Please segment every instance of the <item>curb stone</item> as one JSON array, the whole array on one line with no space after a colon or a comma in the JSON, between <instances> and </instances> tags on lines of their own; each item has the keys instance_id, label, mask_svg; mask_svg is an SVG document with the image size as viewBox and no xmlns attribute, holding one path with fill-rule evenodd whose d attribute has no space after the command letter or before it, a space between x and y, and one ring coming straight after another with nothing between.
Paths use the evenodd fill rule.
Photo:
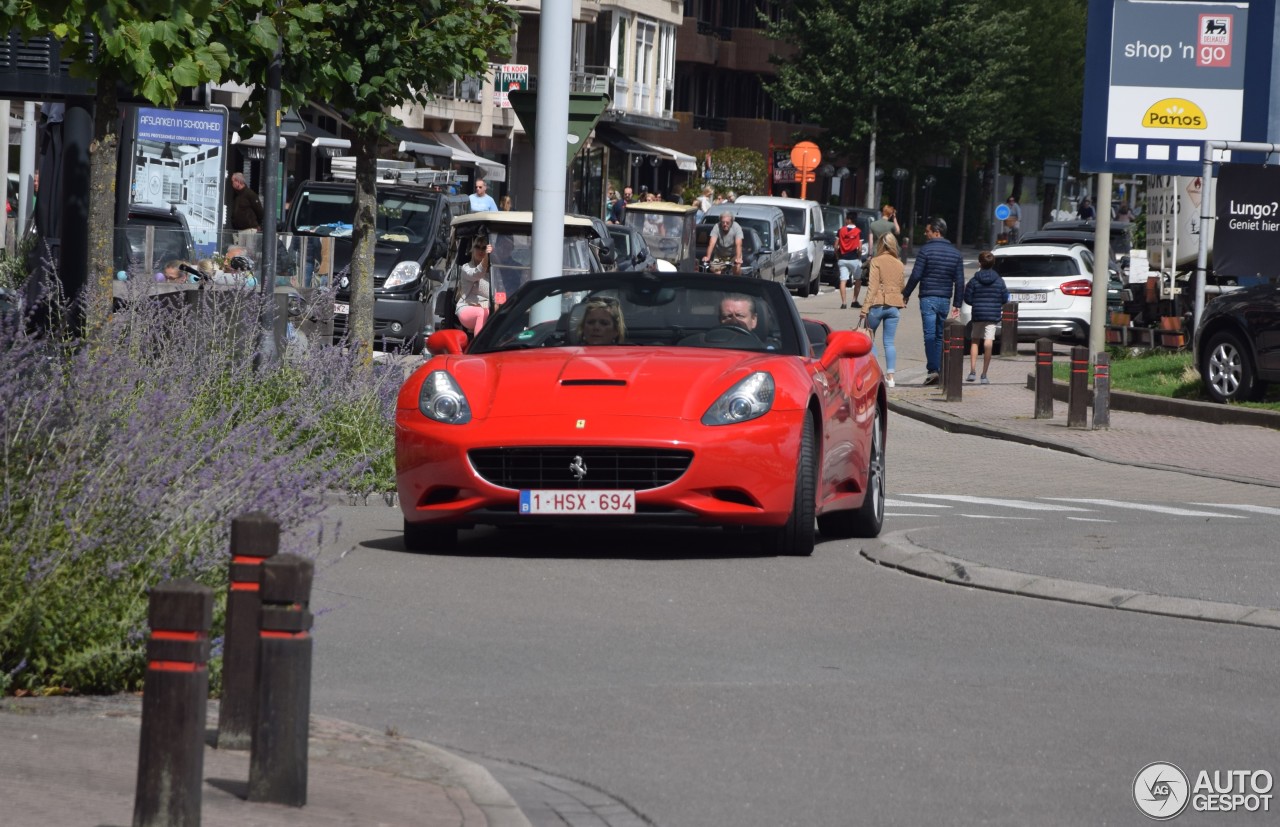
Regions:
<instances>
[{"instance_id":1,"label":"curb stone","mask_svg":"<svg viewBox=\"0 0 1280 827\"><path fill-rule=\"evenodd\" d=\"M1027 597L1112 609L1204 621L1274 629L1280 629L1280 610L1180 597L1153 594L990 567L917 546L901 530L880 538L884 548L875 551L861 550L862 556L871 562L911 574L952 584Z\"/></svg>"}]
</instances>

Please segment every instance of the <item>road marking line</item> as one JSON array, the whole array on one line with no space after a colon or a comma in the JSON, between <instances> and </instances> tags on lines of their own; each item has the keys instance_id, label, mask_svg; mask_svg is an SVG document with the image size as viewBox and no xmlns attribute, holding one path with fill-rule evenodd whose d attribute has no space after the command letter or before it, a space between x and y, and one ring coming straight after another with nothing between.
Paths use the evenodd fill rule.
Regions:
<instances>
[{"instance_id":1,"label":"road marking line","mask_svg":"<svg viewBox=\"0 0 1280 827\"><path fill-rule=\"evenodd\" d=\"M962 514L959 516L975 519L1008 520L1037 521L1041 519L1037 517L1028 517L1005 515Z\"/></svg>"},{"instance_id":2,"label":"road marking line","mask_svg":"<svg viewBox=\"0 0 1280 827\"><path fill-rule=\"evenodd\" d=\"M1190 503L1190 505L1235 509L1254 513L1280 516L1280 508L1243 504L1211 503Z\"/></svg>"},{"instance_id":3,"label":"road marking line","mask_svg":"<svg viewBox=\"0 0 1280 827\"><path fill-rule=\"evenodd\" d=\"M911 496L952 501L976 505L992 505L1017 509L1039 511L1064 511L1087 512L1093 509L1056 505L1048 503L1011 499L1001 499L959 495L946 495L912 494Z\"/></svg>"},{"instance_id":4,"label":"road marking line","mask_svg":"<svg viewBox=\"0 0 1280 827\"><path fill-rule=\"evenodd\" d=\"M1115 523L1115 520L1098 518L1094 518L1071 516L1067 516L1066 519L1076 521L1096 523Z\"/></svg>"},{"instance_id":5,"label":"road marking line","mask_svg":"<svg viewBox=\"0 0 1280 827\"><path fill-rule=\"evenodd\" d=\"M1147 504L1099 499L1047 498L1061 501L1085 503L1116 508L1143 511L1179 516L1208 517L1218 517L1226 519L1248 519L1244 515L1228 514Z\"/></svg>"},{"instance_id":6,"label":"road marking line","mask_svg":"<svg viewBox=\"0 0 1280 827\"><path fill-rule=\"evenodd\" d=\"M920 503L890 498L886 498L886 507L905 507L931 509L944 509L951 508L951 506L926 503Z\"/></svg>"}]
</instances>

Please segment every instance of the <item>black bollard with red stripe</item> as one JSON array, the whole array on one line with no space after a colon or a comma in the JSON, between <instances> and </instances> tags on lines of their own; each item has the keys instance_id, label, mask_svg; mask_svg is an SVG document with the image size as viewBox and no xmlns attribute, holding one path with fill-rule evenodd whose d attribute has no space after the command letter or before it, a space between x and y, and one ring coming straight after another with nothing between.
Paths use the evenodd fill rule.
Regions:
<instances>
[{"instance_id":1,"label":"black bollard with red stripe","mask_svg":"<svg viewBox=\"0 0 1280 827\"><path fill-rule=\"evenodd\" d=\"M1054 355L1052 341L1046 338L1039 338L1036 343L1036 358L1034 412L1034 419L1052 419L1054 415L1053 410L1053 359Z\"/></svg>"},{"instance_id":2,"label":"black bollard with red stripe","mask_svg":"<svg viewBox=\"0 0 1280 827\"><path fill-rule=\"evenodd\" d=\"M251 747L257 691L260 598L259 591L261 562L279 552L280 525L263 513L255 512L233 519L230 543L231 559L226 612L221 701L219 707L217 746L221 749L247 750Z\"/></svg>"},{"instance_id":3,"label":"black bollard with red stripe","mask_svg":"<svg viewBox=\"0 0 1280 827\"><path fill-rule=\"evenodd\" d=\"M314 567L311 561L294 555L284 554L266 559L260 567L261 581L261 608L257 704L250 759L249 797L251 801L276 803L300 807L305 805L307 792L309 717L312 656L311 624L312 616L308 609Z\"/></svg>"},{"instance_id":4,"label":"black bollard with red stripe","mask_svg":"<svg viewBox=\"0 0 1280 827\"><path fill-rule=\"evenodd\" d=\"M1003 305L1002 312L1000 347L1000 357L1005 358L1017 358L1017 350L1018 302L1010 301Z\"/></svg>"},{"instance_id":5,"label":"black bollard with red stripe","mask_svg":"<svg viewBox=\"0 0 1280 827\"><path fill-rule=\"evenodd\" d=\"M149 624L152 630L147 646L148 667L145 676L133 827L198 827L201 817L204 739L208 697L209 630L212 622L213 600L212 589L190 581L165 582L152 589L149 598Z\"/></svg>"},{"instance_id":6,"label":"black bollard with red stripe","mask_svg":"<svg viewBox=\"0 0 1280 827\"><path fill-rule=\"evenodd\" d=\"M1089 369L1089 351L1087 347L1077 346L1071 349L1071 369L1069 383L1068 412L1067 427L1082 429L1088 427L1089 391L1088 387Z\"/></svg>"},{"instance_id":7,"label":"black bollard with red stripe","mask_svg":"<svg viewBox=\"0 0 1280 827\"><path fill-rule=\"evenodd\" d=\"M1093 429L1109 429L1109 410L1110 388L1109 370L1110 356L1107 352L1099 352L1095 357L1093 405Z\"/></svg>"},{"instance_id":8,"label":"black bollard with red stripe","mask_svg":"<svg viewBox=\"0 0 1280 827\"><path fill-rule=\"evenodd\" d=\"M947 358L943 360L943 385L945 393L945 402L962 401L963 393L963 385L965 325L957 319L949 319L944 326L944 343Z\"/></svg>"}]
</instances>

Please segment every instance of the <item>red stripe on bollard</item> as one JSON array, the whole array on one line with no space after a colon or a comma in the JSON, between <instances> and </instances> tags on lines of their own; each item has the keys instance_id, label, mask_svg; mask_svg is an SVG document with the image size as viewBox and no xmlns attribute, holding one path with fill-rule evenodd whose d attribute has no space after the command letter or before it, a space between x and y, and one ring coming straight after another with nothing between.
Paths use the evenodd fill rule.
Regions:
<instances>
[{"instance_id":1,"label":"red stripe on bollard","mask_svg":"<svg viewBox=\"0 0 1280 827\"><path fill-rule=\"evenodd\" d=\"M204 637L203 633L196 631L184 631L154 630L151 634L151 639L156 640L197 641Z\"/></svg>"},{"instance_id":2,"label":"red stripe on bollard","mask_svg":"<svg viewBox=\"0 0 1280 827\"><path fill-rule=\"evenodd\" d=\"M283 639L304 639L309 637L309 633L305 631L295 632L289 632L264 630L260 632L260 638Z\"/></svg>"},{"instance_id":3,"label":"red stripe on bollard","mask_svg":"<svg viewBox=\"0 0 1280 827\"><path fill-rule=\"evenodd\" d=\"M260 585L257 583L251 583L231 582L229 585L229 591L236 591L255 592L259 591Z\"/></svg>"},{"instance_id":4,"label":"red stripe on bollard","mask_svg":"<svg viewBox=\"0 0 1280 827\"><path fill-rule=\"evenodd\" d=\"M151 661L148 665L148 669L156 671L175 672L197 672L206 670L206 665L194 663L177 661Z\"/></svg>"}]
</instances>

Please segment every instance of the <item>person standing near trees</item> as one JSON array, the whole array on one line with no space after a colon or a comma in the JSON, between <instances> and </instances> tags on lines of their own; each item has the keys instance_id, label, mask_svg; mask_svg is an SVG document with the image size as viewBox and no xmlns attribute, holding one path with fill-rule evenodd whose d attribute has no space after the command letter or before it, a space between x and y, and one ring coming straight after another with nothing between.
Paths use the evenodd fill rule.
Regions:
<instances>
[{"instance_id":1,"label":"person standing near trees","mask_svg":"<svg viewBox=\"0 0 1280 827\"><path fill-rule=\"evenodd\" d=\"M947 230L946 221L938 216L929 220L925 230L926 240L917 253L912 272L904 291L904 305L918 285L920 289L920 311L922 322L927 374L922 384L931 385L938 382L941 362L944 325L948 317L957 318L962 304L965 283L962 256L952 243L944 237Z\"/></svg>"},{"instance_id":2,"label":"person standing near trees","mask_svg":"<svg viewBox=\"0 0 1280 827\"><path fill-rule=\"evenodd\" d=\"M256 251L259 246L257 238L264 218L264 208L260 197L248 186L244 174L236 171L231 177L232 195L230 218L232 228L235 233L234 244Z\"/></svg>"},{"instance_id":3,"label":"person standing near trees","mask_svg":"<svg viewBox=\"0 0 1280 827\"><path fill-rule=\"evenodd\" d=\"M990 251L983 251L978 256L979 270L964 288L964 301L972 306L972 323L970 331L970 371L967 377L968 382L977 381L976 366L979 342L982 342L984 356L981 377L981 384L989 384L988 375L996 329L1002 318L1003 307L1011 298L1003 280L993 268L995 257Z\"/></svg>"},{"instance_id":4,"label":"person standing near trees","mask_svg":"<svg viewBox=\"0 0 1280 827\"><path fill-rule=\"evenodd\" d=\"M893 235L897 242L897 236L901 231L896 215L896 209L891 205L885 204L881 210L881 216L870 224L872 250L879 250L878 241L886 235ZM899 247L895 243L895 250Z\"/></svg>"},{"instance_id":5,"label":"person standing near trees","mask_svg":"<svg viewBox=\"0 0 1280 827\"><path fill-rule=\"evenodd\" d=\"M869 276L866 307L862 310L861 318L871 336L874 348L875 331L880 324L885 324L882 338L884 348L886 383L889 388L895 387L896 350L895 346L896 330L900 317L900 309L906 305L903 295L904 279L904 267L900 259L897 241L891 232L877 239L875 255L868 264Z\"/></svg>"}]
</instances>

